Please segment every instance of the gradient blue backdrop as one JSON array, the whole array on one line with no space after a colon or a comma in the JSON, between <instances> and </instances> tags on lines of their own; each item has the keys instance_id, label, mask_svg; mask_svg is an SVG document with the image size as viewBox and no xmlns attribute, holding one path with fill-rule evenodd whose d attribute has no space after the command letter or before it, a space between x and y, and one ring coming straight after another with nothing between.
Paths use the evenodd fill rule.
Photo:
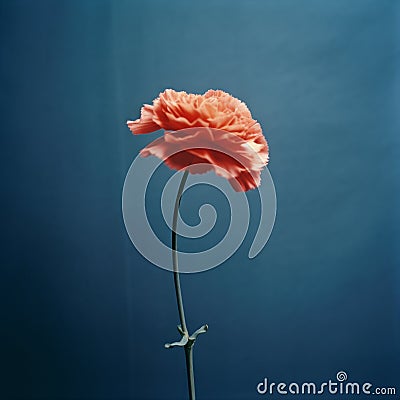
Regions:
<instances>
[{"instance_id":1,"label":"gradient blue backdrop","mask_svg":"<svg viewBox=\"0 0 400 400\"><path fill-rule=\"evenodd\" d=\"M256 399L256 384L266 376L275 381L323 381L334 378L339 369L347 372L350 380L400 388L399 337L400 146L399 131L399 2L394 0L210 1L54 1L4 0L0 3L1 151L1 350L0 398L5 399L183 399L187 396L183 352L163 349L163 343L176 338L177 315L171 274L152 266L138 254L126 235L121 214L121 192L125 175L138 150L156 136L133 137L125 126L125 119L138 117L140 106L168 87L200 93L210 88L221 88L244 100L262 125L271 147L270 169L278 194L278 211L275 229L264 251L252 261L245 258L252 239L249 235L239 252L218 269L182 278L189 325L194 329L206 321L210 326L209 334L201 336L194 350L198 399Z\"/></svg>"}]
</instances>

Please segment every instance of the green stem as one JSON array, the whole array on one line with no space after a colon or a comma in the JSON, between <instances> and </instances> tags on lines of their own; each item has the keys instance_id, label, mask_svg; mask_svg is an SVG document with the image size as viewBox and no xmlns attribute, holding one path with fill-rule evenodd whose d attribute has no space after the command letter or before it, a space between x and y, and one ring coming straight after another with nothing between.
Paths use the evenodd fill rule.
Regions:
<instances>
[{"instance_id":1,"label":"green stem","mask_svg":"<svg viewBox=\"0 0 400 400\"><path fill-rule=\"evenodd\" d=\"M172 228L172 256L175 291L177 302L180 321L183 334L189 336L184 311L183 302L180 283L180 279L178 265L177 239L177 235L176 231L179 213L179 207L184 188L188 177L189 172L185 171L181 180L176 199L174 208ZM193 363L193 341L189 340L187 344L184 346L186 362L187 376L188 380L189 398L191 400L195 400L195 389Z\"/></svg>"},{"instance_id":2,"label":"green stem","mask_svg":"<svg viewBox=\"0 0 400 400\"><path fill-rule=\"evenodd\" d=\"M187 375L189 392L189 396L190 400L195 400L195 384L194 380L193 359L193 348L192 344L190 344L185 346L185 355L187 371Z\"/></svg>"}]
</instances>

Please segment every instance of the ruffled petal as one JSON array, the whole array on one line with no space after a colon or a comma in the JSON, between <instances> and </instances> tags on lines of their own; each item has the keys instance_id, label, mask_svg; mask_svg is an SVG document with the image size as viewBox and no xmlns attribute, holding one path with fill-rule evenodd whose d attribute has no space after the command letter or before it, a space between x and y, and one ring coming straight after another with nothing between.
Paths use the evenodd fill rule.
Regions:
<instances>
[{"instance_id":1,"label":"ruffled petal","mask_svg":"<svg viewBox=\"0 0 400 400\"><path fill-rule=\"evenodd\" d=\"M137 134L145 134L153 132L160 129L159 125L153 121L153 106L149 105L144 105L141 110L141 118L134 121L128 120L127 124L132 133Z\"/></svg>"},{"instance_id":2,"label":"ruffled petal","mask_svg":"<svg viewBox=\"0 0 400 400\"><path fill-rule=\"evenodd\" d=\"M146 157L152 155L158 157L169 167L176 170L188 169L192 174L204 173L213 170L218 175L229 180L236 191L245 191L257 187L260 182L260 173L265 164L256 151L243 139L231 133L209 128L191 128L174 132L167 132L161 137L157 139L140 151L141 156Z\"/></svg>"}]
</instances>

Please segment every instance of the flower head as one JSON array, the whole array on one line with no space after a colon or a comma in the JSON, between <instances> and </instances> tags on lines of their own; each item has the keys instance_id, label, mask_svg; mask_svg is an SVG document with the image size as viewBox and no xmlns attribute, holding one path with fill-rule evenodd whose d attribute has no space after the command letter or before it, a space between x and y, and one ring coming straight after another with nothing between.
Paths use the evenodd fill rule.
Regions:
<instances>
[{"instance_id":1,"label":"flower head","mask_svg":"<svg viewBox=\"0 0 400 400\"><path fill-rule=\"evenodd\" d=\"M268 145L262 133L260 124L252 118L250 111L245 104L238 99L221 90L210 90L203 94L190 94L167 89L154 100L152 105L144 105L141 110L141 118L134 121L127 121L127 125L134 134L145 134L161 129L165 130L164 136L156 140L141 150L141 155L145 157L153 155L161 159L171 168L178 170L187 169L192 173L203 173L213 169L217 174L228 179L236 191L246 191L259 186L261 170L268 164Z\"/></svg>"}]
</instances>

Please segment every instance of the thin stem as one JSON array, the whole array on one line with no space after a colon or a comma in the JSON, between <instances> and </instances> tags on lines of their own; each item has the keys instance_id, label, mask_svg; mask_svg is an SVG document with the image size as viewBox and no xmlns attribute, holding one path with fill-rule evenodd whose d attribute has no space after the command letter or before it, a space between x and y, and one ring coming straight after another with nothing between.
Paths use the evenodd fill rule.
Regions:
<instances>
[{"instance_id":1,"label":"thin stem","mask_svg":"<svg viewBox=\"0 0 400 400\"><path fill-rule=\"evenodd\" d=\"M173 268L175 288L176 297L178 306L179 316L181 324L182 330L186 333L188 333L185 317L182 298L178 266L177 238L177 233L176 233L178 217L179 213L179 207L183 190L187 180L189 171L185 171L180 184L175 202L173 217L172 230L172 254Z\"/></svg>"},{"instance_id":2,"label":"thin stem","mask_svg":"<svg viewBox=\"0 0 400 400\"><path fill-rule=\"evenodd\" d=\"M190 400L195 400L195 384L194 379L193 358L193 347L194 346L190 345L189 346L185 346L185 354L187 371L187 375L189 392L189 396Z\"/></svg>"},{"instance_id":3,"label":"thin stem","mask_svg":"<svg viewBox=\"0 0 400 400\"><path fill-rule=\"evenodd\" d=\"M179 207L183 190L187 180L189 171L185 171L181 180L176 199L174 208L172 228L172 253L173 269L175 289L179 315L182 330L185 335L189 336L184 311L180 282L178 263L177 240L177 235L176 231L179 212ZM187 344L184 346L186 363L187 374L189 394L189 400L195 400L195 385L194 380L193 357L193 341L189 340Z\"/></svg>"}]
</instances>

